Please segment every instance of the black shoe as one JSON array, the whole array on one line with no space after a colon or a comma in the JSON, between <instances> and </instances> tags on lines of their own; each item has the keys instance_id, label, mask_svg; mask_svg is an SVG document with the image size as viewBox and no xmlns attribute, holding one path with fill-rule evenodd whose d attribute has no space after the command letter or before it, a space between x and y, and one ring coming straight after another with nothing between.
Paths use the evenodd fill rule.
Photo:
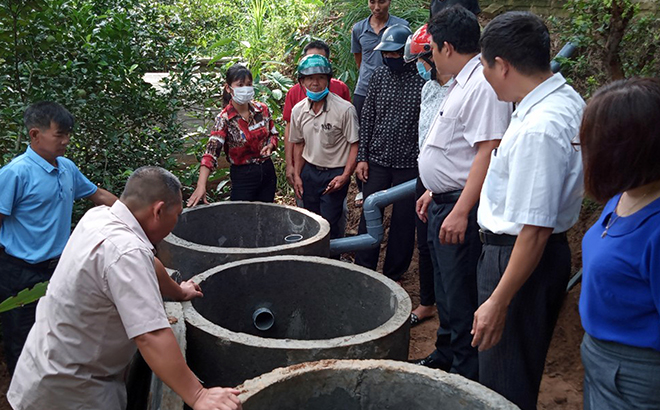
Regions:
<instances>
[{"instance_id":1,"label":"black shoe","mask_svg":"<svg viewBox=\"0 0 660 410\"><path fill-rule=\"evenodd\" d=\"M412 362L415 364L435 369L440 369L447 372L451 369L451 363L448 363L437 358L432 354L422 359Z\"/></svg>"}]
</instances>

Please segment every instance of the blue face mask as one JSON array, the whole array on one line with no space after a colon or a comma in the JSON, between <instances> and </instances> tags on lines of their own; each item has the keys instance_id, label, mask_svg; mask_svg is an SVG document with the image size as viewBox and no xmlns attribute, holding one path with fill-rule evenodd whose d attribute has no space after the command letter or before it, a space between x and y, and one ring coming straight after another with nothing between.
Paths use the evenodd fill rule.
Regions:
<instances>
[{"instance_id":1,"label":"blue face mask","mask_svg":"<svg viewBox=\"0 0 660 410\"><path fill-rule=\"evenodd\" d=\"M307 97L313 101L320 101L328 95L329 91L328 87L326 87L323 91L319 92L313 92L308 89L307 88L306 93Z\"/></svg>"},{"instance_id":2,"label":"blue face mask","mask_svg":"<svg viewBox=\"0 0 660 410\"><path fill-rule=\"evenodd\" d=\"M418 72L419 75L426 81L432 80L431 79L431 70L426 70L426 68L423 63L418 61L416 64Z\"/></svg>"}]
</instances>

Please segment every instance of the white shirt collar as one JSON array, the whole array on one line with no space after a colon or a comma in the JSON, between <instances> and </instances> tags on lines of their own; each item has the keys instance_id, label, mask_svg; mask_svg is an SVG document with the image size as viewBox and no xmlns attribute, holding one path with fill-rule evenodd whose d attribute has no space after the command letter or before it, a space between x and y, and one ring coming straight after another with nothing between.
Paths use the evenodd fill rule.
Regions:
<instances>
[{"instance_id":1,"label":"white shirt collar","mask_svg":"<svg viewBox=\"0 0 660 410\"><path fill-rule=\"evenodd\" d=\"M566 83L565 79L559 72L550 77L540 84L524 97L518 105L512 116L523 119L530 109L549 95Z\"/></svg>"},{"instance_id":2,"label":"white shirt collar","mask_svg":"<svg viewBox=\"0 0 660 410\"><path fill-rule=\"evenodd\" d=\"M481 66L480 58L480 54L478 54L468 61L461 70L455 77L455 82L462 88L463 88L476 69L476 68Z\"/></svg>"},{"instance_id":3,"label":"white shirt collar","mask_svg":"<svg viewBox=\"0 0 660 410\"><path fill-rule=\"evenodd\" d=\"M114 215L127 225L130 230L134 232L137 237L149 247L152 251L155 249L153 245L150 241L143 229L135 217L128 207L119 200L118 200L111 206L110 210Z\"/></svg>"}]
</instances>

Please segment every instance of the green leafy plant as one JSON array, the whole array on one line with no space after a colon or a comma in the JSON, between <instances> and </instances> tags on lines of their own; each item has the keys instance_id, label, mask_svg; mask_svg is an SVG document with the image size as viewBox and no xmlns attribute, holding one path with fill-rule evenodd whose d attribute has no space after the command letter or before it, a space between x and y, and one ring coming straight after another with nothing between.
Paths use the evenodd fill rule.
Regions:
<instances>
[{"instance_id":1,"label":"green leafy plant","mask_svg":"<svg viewBox=\"0 0 660 410\"><path fill-rule=\"evenodd\" d=\"M4 312L35 302L45 295L49 281L37 283L32 289L25 289L21 291L16 295L8 298L0 304L0 313Z\"/></svg>"},{"instance_id":2,"label":"green leafy plant","mask_svg":"<svg viewBox=\"0 0 660 410\"><path fill-rule=\"evenodd\" d=\"M570 16L566 19L554 18L550 20L556 31L563 33L563 41L575 41L579 48L575 58L563 62L563 71L581 93L586 97L590 96L596 89L606 82L636 75L656 76L660 74L660 23L658 19L660 11L656 9L655 13L641 14L639 8L639 4L632 0L568 0L564 6Z\"/></svg>"},{"instance_id":3,"label":"green leafy plant","mask_svg":"<svg viewBox=\"0 0 660 410\"><path fill-rule=\"evenodd\" d=\"M183 55L184 48L174 39L168 38L162 27L152 23L158 20L151 2L132 0L107 1L95 0L33 0L26 2L1 2L3 9L0 13L0 49L6 61L0 68L0 99L4 102L0 117L0 142L5 161L23 151L28 141L22 125L22 113L30 104L40 100L54 100L66 106L78 120L67 154L92 181L117 194L121 192L128 173L139 165L158 165L174 169L172 153L180 148L182 129L176 115L181 106L174 87L160 91L143 81L143 73L168 67L170 58ZM84 212L86 205L76 205L76 218Z\"/></svg>"}]
</instances>

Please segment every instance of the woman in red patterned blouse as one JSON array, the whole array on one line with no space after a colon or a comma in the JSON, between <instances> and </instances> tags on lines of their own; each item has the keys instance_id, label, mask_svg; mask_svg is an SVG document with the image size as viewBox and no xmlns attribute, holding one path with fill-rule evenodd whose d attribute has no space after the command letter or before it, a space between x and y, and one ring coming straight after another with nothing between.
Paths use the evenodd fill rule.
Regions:
<instances>
[{"instance_id":1,"label":"woman in red patterned blouse","mask_svg":"<svg viewBox=\"0 0 660 410\"><path fill-rule=\"evenodd\" d=\"M277 144L277 131L268 108L264 103L254 100L253 78L251 73L244 65L236 64L229 68L223 98L225 106L222 112L217 116L210 134L210 138L201 162L199 179L195 190L187 202L188 206L194 206L201 201L208 205L206 197L206 185L209 175L217 166L217 159L223 149L230 163L230 177L232 184L231 201L250 201L273 202L277 183L274 166L270 157Z\"/></svg>"}]
</instances>

